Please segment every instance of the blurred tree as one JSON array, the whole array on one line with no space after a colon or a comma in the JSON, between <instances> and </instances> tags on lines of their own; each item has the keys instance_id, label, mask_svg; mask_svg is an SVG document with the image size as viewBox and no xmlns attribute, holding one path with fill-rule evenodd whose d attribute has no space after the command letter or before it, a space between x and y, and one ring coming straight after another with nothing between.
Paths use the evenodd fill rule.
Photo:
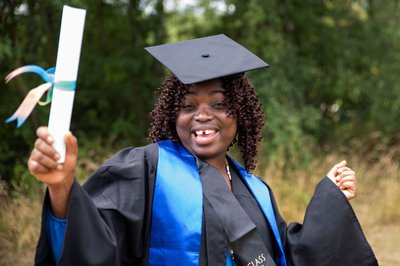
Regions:
<instances>
[{"instance_id":1,"label":"blurred tree","mask_svg":"<svg viewBox=\"0 0 400 266\"><path fill-rule=\"evenodd\" d=\"M5 76L13 69L26 64L34 63L47 67L49 66L48 62L56 56L51 54L54 49L56 40L48 40L56 31L53 25L55 19L49 9L50 1L44 1L39 4L34 1L1 1L0 6L0 77L3 81ZM20 129L15 129L15 125L7 125L3 124L0 128L0 178L11 182L15 189L16 189L24 178L20 175L19 166L24 165L34 136L35 129L39 124L40 117L44 118L46 113L43 109L33 112L29 123ZM15 79L7 85L1 99L0 112L2 120L10 116L16 109L31 86L41 80L36 77L29 76Z\"/></svg>"},{"instance_id":2,"label":"blurred tree","mask_svg":"<svg viewBox=\"0 0 400 266\"><path fill-rule=\"evenodd\" d=\"M163 1L102 1L77 0L67 3L73 6L88 9L83 43L71 129L79 137L82 148L90 147L95 139L100 135L104 143L122 145L138 145L145 143L149 118L148 114L152 108L154 91L161 79L162 68L144 52L144 47L165 41L164 18L164 8ZM53 66L56 61L57 44L63 3L59 1L24 1L1 1L0 6L0 33L0 71L2 79L13 69L26 64L36 64L46 68ZM0 162L0 178L9 181L21 179L15 171L18 165L25 165L35 138L35 131L38 126L47 124L49 107L36 109L22 128L16 130L14 124L3 124L0 128ZM1 99L0 112L2 119L6 119L18 106L27 92L41 81L37 76L27 74L14 80L7 85ZM149 7L153 9L148 13L143 12Z\"/></svg>"},{"instance_id":3,"label":"blurred tree","mask_svg":"<svg viewBox=\"0 0 400 266\"><path fill-rule=\"evenodd\" d=\"M153 106L154 90L159 84L165 70L142 49L147 46L215 34L224 33L250 49L272 65L267 71L256 71L249 74L263 100L267 123L262 155L271 160L283 158L287 167L295 166L299 161L306 164L315 150L330 150L357 138L362 138L377 132L388 138L399 134L400 125L397 121L400 115L399 60L400 36L399 1L349 0L325 1L299 0L247 0L198 0L186 5L177 0L103 0L99 1L73 0L67 4L88 9L71 129L79 137L81 153L86 154L94 147L101 153L127 145L139 145L145 142L149 120L148 115ZM13 69L26 64L36 64L47 68L55 64L62 7L67 1L8 0L0 2L0 79ZM0 178L17 183L27 182L22 170L34 141L36 128L47 123L49 107L36 109L22 128L17 130L12 123L0 126ZM41 82L38 77L26 74L4 86L0 107L1 119L6 119L16 109L28 90Z\"/></svg>"}]
</instances>

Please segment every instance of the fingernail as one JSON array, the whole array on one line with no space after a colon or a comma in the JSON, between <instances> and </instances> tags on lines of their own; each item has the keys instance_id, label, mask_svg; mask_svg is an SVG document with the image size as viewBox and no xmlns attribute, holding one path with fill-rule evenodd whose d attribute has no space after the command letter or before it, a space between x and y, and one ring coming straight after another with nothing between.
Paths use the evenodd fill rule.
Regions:
<instances>
[{"instance_id":1,"label":"fingernail","mask_svg":"<svg viewBox=\"0 0 400 266\"><path fill-rule=\"evenodd\" d=\"M57 153L55 153L54 158L56 160L60 159L60 155Z\"/></svg>"},{"instance_id":2,"label":"fingernail","mask_svg":"<svg viewBox=\"0 0 400 266\"><path fill-rule=\"evenodd\" d=\"M58 165L57 166L57 170L62 170L62 165L60 164Z\"/></svg>"},{"instance_id":3,"label":"fingernail","mask_svg":"<svg viewBox=\"0 0 400 266\"><path fill-rule=\"evenodd\" d=\"M53 137L49 136L47 138L47 142L52 143L54 141Z\"/></svg>"}]
</instances>

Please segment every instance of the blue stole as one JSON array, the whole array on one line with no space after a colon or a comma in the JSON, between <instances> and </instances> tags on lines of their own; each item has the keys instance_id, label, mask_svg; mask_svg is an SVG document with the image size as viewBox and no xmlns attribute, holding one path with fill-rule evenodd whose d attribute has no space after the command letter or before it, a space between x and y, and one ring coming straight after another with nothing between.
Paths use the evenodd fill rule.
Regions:
<instances>
[{"instance_id":1,"label":"blue stole","mask_svg":"<svg viewBox=\"0 0 400 266\"><path fill-rule=\"evenodd\" d=\"M168 140L158 142L159 152L158 162L153 201L149 262L149 265L199 265L201 236L202 228L203 195L201 181L195 157L189 153L182 145ZM269 223L274 235L279 248L277 252L275 260L278 266L286 266L286 262L278 229L270 197L269 190L263 182L253 175L249 173L238 163L230 158L257 201Z\"/></svg>"}]
</instances>

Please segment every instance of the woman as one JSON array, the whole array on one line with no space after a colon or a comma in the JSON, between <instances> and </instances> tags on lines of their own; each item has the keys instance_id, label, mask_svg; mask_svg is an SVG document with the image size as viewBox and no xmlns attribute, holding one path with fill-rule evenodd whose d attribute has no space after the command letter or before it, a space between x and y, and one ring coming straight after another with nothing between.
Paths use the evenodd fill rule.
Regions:
<instances>
[{"instance_id":1,"label":"woman","mask_svg":"<svg viewBox=\"0 0 400 266\"><path fill-rule=\"evenodd\" d=\"M242 73L268 65L223 34L174 44L147 48L149 52L170 69L174 74L165 79L159 90L160 95L153 111L150 139L154 143L144 147L123 149L96 171L82 187L74 179L78 150L76 138L69 134L65 138L67 149L66 159L63 165L57 163L59 156L51 145L53 141L46 128L42 127L37 130L38 139L28 162L29 169L36 178L48 185L43 211L42 229L36 256L36 265L51 265L58 261L60 265L294 265L378 265L375 258L348 201L356 195L356 174L343 162L334 166L318 186L307 210L303 225L293 223L287 227L280 215L269 187L249 172L255 167L257 142L261 140L261 130L264 124L261 105L252 85ZM244 167L228 156L227 151L231 145L237 145L241 150Z\"/></svg>"}]
</instances>

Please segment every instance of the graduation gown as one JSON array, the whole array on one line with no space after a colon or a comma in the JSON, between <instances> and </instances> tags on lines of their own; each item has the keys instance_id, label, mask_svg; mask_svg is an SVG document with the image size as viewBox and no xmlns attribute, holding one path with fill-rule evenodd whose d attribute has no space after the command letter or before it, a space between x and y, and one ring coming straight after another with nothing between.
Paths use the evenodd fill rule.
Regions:
<instances>
[{"instance_id":1,"label":"graduation gown","mask_svg":"<svg viewBox=\"0 0 400 266\"><path fill-rule=\"evenodd\" d=\"M149 253L152 206L158 157L158 144L151 144L145 147L124 149L118 153L96 171L82 187L76 181L73 185L70 196L63 250L59 265L147 265ZM343 194L328 178L324 178L318 185L307 209L303 225L296 223L287 225L280 215L271 190L269 189L280 235L283 243L288 265L378 265L375 256L364 235L350 204ZM225 257L226 237L208 201L203 200L203 226L201 240L200 265L224 265ZM233 173L233 192L241 205L256 225L264 243L273 258L276 248L270 229L254 199L234 169ZM43 209L42 226L35 259L35 265L55 265L49 244L45 226L45 215L50 202L46 193Z\"/></svg>"}]
</instances>

